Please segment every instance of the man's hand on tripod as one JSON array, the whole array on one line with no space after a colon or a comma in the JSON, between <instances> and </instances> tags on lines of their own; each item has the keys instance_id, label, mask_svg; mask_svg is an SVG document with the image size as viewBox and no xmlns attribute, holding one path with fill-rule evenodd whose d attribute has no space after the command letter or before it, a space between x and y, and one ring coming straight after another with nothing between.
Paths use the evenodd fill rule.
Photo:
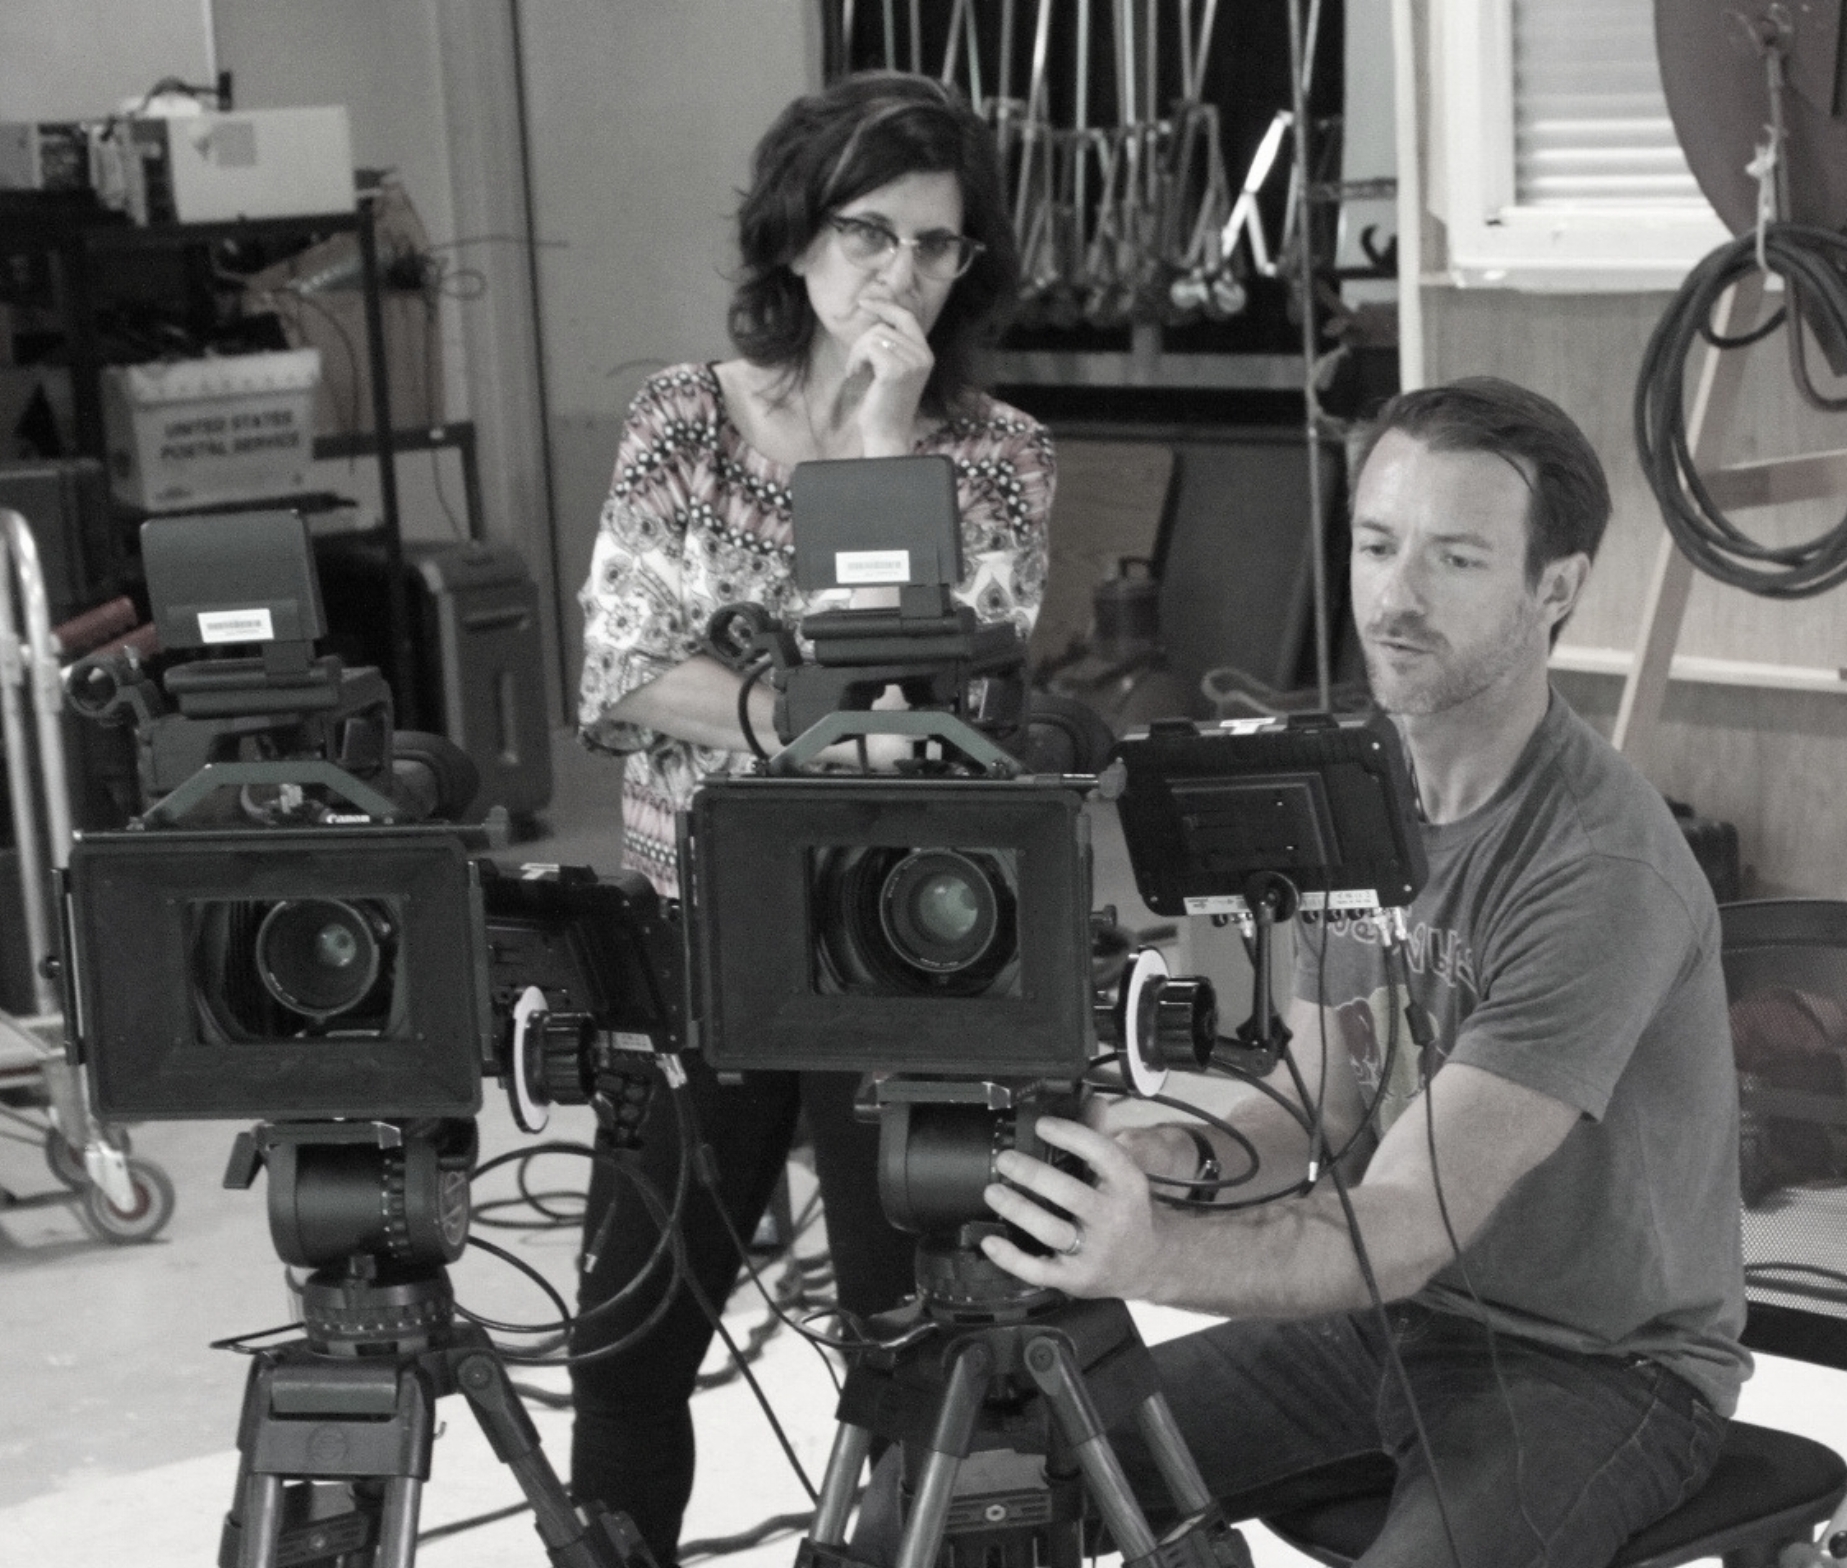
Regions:
<instances>
[{"instance_id":1,"label":"man's hand on tripod","mask_svg":"<svg viewBox=\"0 0 1847 1568\"><path fill-rule=\"evenodd\" d=\"M1036 1131L1046 1142L1079 1158L1094 1172L1094 1184L1019 1152L1005 1151L996 1158L996 1169L1006 1182L987 1185L983 1197L996 1214L1049 1248L1049 1255L1034 1255L1001 1236L985 1238L981 1246L990 1261L1029 1284L1061 1290L1073 1296L1148 1299L1160 1267L1163 1237L1172 1220L1155 1209L1146 1174L1118 1141L1076 1122L1047 1117L1036 1122Z\"/></svg>"}]
</instances>

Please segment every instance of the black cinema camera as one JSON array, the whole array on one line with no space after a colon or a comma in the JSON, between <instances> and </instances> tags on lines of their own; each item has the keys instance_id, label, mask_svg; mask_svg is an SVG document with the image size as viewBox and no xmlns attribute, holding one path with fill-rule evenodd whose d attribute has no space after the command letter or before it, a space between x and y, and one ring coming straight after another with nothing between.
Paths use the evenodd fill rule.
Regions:
<instances>
[{"instance_id":1,"label":"black cinema camera","mask_svg":"<svg viewBox=\"0 0 1847 1568\"><path fill-rule=\"evenodd\" d=\"M689 954L694 1038L716 1069L834 1070L865 1074L881 1125L881 1200L893 1224L940 1238L982 1221L993 1151L1009 1144L1048 1154L1031 1129L1044 1110L1072 1116L1099 1037L1099 1002L1093 977L1092 856L1084 803L1091 777L1028 776L1001 742L1017 742L1026 724L1022 640L1012 624L983 624L952 596L964 564L953 465L944 457L805 463L794 472L795 585L806 594L883 588L886 605L819 609L786 627L755 605L721 609L709 631L713 653L775 688L779 750L761 775L715 779L701 786L681 820L681 881ZM879 734L909 738L913 756L877 776L852 767L852 744ZM1187 1045L1213 1030L1211 987L1195 982L1177 1026ZM949 1245L964 1267L984 1268L963 1237ZM903 692L905 709L874 708L890 686ZM1113 997L1100 1008L1106 1038L1120 1013ZM832 746L844 759L834 771L814 771Z\"/></svg>"},{"instance_id":2,"label":"black cinema camera","mask_svg":"<svg viewBox=\"0 0 1847 1568\"><path fill-rule=\"evenodd\" d=\"M641 877L567 873L526 881L475 858L468 831L421 820L461 814L475 786L470 759L440 738L393 731L391 694L379 674L312 653L325 625L307 527L294 513L156 519L143 526L143 557L162 650L210 652L160 670L131 653L80 661L67 677L75 706L96 720L135 724L145 807L129 831L80 835L61 883L72 1052L86 1069L99 1114L130 1119L267 1118L281 1123L471 1117L480 1108L484 1075L510 1080L516 1104L530 1108L584 1080L560 1061L559 1030L580 1027L586 1051L598 1035L672 1050L680 1037L680 946L672 918ZM513 1027L519 1000L535 984L549 997L543 1024Z\"/></svg>"},{"instance_id":3,"label":"black cinema camera","mask_svg":"<svg viewBox=\"0 0 1847 1568\"><path fill-rule=\"evenodd\" d=\"M731 606L713 617L711 651L775 688L779 750L759 775L708 781L682 816L680 852L694 1038L712 1066L868 1073L882 1128L881 1196L892 1222L928 1235L988 1222L981 1198L996 1150L1009 1144L1045 1154L1031 1127L1042 1110L1071 1115L1099 1050L1115 1050L1131 1088L1152 1093L1169 1068L1204 1068L1222 1043L1211 984L1171 974L1156 950L1108 963L1114 916L1094 909L1087 795L1115 801L1143 897L1159 914L1216 914L1245 922L1262 959L1253 1018L1234 1035L1248 1065L1267 1071L1283 1039L1268 992L1267 931L1303 901L1350 907L1403 904L1424 874L1399 741L1390 723L1312 719L1206 726L1173 720L1119 743L1102 777L1028 776L1001 742L1016 743L1031 714L1020 693L1021 640L1011 625L982 625L950 595L964 568L953 469L944 457L805 463L794 474L796 586L807 593L882 585L893 602L884 608L823 609L785 627L756 606ZM831 747L879 732L912 737L915 754L894 773L813 770ZM872 706L894 684L911 706L897 712Z\"/></svg>"}]
</instances>

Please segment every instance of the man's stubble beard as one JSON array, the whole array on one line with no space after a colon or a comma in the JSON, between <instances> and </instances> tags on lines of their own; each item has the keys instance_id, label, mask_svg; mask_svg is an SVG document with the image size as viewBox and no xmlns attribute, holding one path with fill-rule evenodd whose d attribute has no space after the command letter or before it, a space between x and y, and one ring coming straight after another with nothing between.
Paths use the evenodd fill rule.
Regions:
<instances>
[{"instance_id":1,"label":"man's stubble beard","mask_svg":"<svg viewBox=\"0 0 1847 1568\"><path fill-rule=\"evenodd\" d=\"M1492 640L1465 664L1443 664L1439 658L1427 677L1407 679L1383 667L1363 639L1362 654L1374 699L1385 713L1401 717L1428 717L1447 712L1483 694L1530 656L1529 641L1542 618L1538 606L1521 603L1507 635Z\"/></svg>"}]
</instances>

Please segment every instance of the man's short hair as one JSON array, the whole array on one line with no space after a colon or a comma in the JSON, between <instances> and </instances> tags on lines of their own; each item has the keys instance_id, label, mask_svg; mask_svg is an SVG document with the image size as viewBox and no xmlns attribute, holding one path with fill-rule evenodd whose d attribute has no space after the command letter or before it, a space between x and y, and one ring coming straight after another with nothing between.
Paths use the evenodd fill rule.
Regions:
<instances>
[{"instance_id":1,"label":"man's short hair","mask_svg":"<svg viewBox=\"0 0 1847 1568\"><path fill-rule=\"evenodd\" d=\"M1397 429L1438 452L1482 451L1504 458L1521 473L1529 487L1527 577L1532 586L1547 563L1578 552L1594 559L1611 512L1611 497L1600 459L1580 429L1560 407L1543 396L1497 377L1477 376L1397 395L1384 405L1361 439L1354 474L1360 474L1381 437Z\"/></svg>"}]
</instances>

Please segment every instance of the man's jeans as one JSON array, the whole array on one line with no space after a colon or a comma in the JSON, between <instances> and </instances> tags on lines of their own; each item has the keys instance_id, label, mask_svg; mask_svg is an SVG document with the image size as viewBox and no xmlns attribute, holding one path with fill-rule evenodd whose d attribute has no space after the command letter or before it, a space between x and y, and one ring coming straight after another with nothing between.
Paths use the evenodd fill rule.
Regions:
<instances>
[{"instance_id":1,"label":"man's jeans","mask_svg":"<svg viewBox=\"0 0 1847 1568\"><path fill-rule=\"evenodd\" d=\"M1686 1500L1711 1473L1726 1423L1690 1385L1653 1363L1574 1355L1501 1333L1493 1341L1471 1321L1401 1302L1387 1311L1435 1464L1435 1483L1376 1313L1292 1322L1224 1322L1153 1348L1173 1412L1209 1487L1236 1520L1329 1497L1392 1488L1392 1502L1382 1534L1359 1561L1367 1568L1437 1568L1461 1558L1461 1568L1605 1568L1628 1537ZM897 1541L891 1505L895 1468L887 1463L866 1497L856 1555L890 1562ZM1172 1517L1171 1501L1133 1430L1110 1433L1138 1494L1157 1526Z\"/></svg>"}]
</instances>

